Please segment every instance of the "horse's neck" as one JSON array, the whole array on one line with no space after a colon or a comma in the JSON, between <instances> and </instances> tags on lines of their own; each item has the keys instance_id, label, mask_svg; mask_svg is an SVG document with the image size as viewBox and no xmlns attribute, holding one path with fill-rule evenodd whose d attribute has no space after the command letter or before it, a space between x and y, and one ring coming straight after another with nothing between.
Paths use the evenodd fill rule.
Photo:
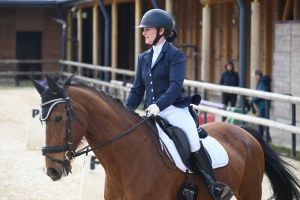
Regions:
<instances>
[{"instance_id":1,"label":"horse's neck","mask_svg":"<svg viewBox=\"0 0 300 200\"><path fill-rule=\"evenodd\" d=\"M137 123L142 120L119 105L115 106L122 110L114 110L113 106L113 102L109 103L106 99L101 99L98 95L92 94L85 98L79 98L80 103L84 108L88 114L89 118L88 131L86 138L91 147L94 147L112 139L120 135L137 124ZM147 125L145 123L124 137L121 138L106 146L96 150L94 152L100 161L107 173L115 173L114 169L124 169L132 166L139 162L149 163L150 164L154 162L155 156L153 155L156 151ZM109 99L109 101L114 101L113 99Z\"/></svg>"},{"instance_id":2,"label":"horse's neck","mask_svg":"<svg viewBox=\"0 0 300 200\"><path fill-rule=\"evenodd\" d=\"M146 124L142 124L141 127L129 133L125 136L104 147L94 151L95 155L97 156L104 168L107 174L109 174L119 180L121 172L124 178L132 169L131 168L132 165L138 166L142 163L155 163L153 152L155 152L149 133ZM88 141L92 148L96 146L112 139L120 135L136 125L139 121L133 121L125 116L120 116L114 115L108 118L108 114L103 114L103 123L99 124L95 119L91 119L94 127L93 131L94 131L90 141L88 138ZM102 134L106 136L102 138Z\"/></svg>"}]
</instances>

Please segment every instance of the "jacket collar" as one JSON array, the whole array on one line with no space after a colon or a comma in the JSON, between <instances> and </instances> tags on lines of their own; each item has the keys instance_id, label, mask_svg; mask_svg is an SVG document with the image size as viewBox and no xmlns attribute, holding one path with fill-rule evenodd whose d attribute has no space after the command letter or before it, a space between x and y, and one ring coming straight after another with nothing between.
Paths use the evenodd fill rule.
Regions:
<instances>
[{"instance_id":1,"label":"jacket collar","mask_svg":"<svg viewBox=\"0 0 300 200\"><path fill-rule=\"evenodd\" d=\"M157 64L164 54L170 47L170 46L169 42L166 41L163 46L161 52L158 57L155 63L152 68L153 69ZM150 49L145 53L144 58L149 66L151 66L152 59L153 53L153 48Z\"/></svg>"},{"instance_id":2,"label":"jacket collar","mask_svg":"<svg viewBox=\"0 0 300 200\"><path fill-rule=\"evenodd\" d=\"M152 59L153 53L153 49L152 48L147 51L146 52L144 56L144 58L149 66L151 66Z\"/></svg>"}]
</instances>

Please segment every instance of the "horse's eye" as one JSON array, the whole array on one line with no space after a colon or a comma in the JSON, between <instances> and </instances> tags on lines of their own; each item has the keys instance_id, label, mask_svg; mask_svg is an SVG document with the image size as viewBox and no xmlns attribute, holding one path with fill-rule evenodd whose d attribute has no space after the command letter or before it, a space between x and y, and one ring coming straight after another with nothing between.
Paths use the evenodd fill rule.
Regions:
<instances>
[{"instance_id":1,"label":"horse's eye","mask_svg":"<svg viewBox=\"0 0 300 200\"><path fill-rule=\"evenodd\" d=\"M63 117L61 116L59 116L55 118L55 123L57 123L61 122Z\"/></svg>"}]
</instances>

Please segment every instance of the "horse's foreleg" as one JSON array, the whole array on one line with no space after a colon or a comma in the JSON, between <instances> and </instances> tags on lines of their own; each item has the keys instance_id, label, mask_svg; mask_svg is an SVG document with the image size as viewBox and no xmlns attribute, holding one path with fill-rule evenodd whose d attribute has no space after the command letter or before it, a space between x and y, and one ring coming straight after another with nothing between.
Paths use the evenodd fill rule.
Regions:
<instances>
[{"instance_id":1,"label":"horse's foreleg","mask_svg":"<svg viewBox=\"0 0 300 200\"><path fill-rule=\"evenodd\" d=\"M108 179L107 181L107 177L105 180L104 193L104 199L107 200L124 200L123 195L121 191L117 189L119 187L115 186L115 188Z\"/></svg>"}]
</instances>

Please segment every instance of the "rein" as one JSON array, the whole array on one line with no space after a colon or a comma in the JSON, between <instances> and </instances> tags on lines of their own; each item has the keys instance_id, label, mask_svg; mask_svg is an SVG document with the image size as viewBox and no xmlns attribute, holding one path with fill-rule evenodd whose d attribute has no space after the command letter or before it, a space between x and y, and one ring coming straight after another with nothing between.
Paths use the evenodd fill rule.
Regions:
<instances>
[{"instance_id":1,"label":"rein","mask_svg":"<svg viewBox=\"0 0 300 200\"><path fill-rule=\"evenodd\" d=\"M70 103L70 99L64 87L62 87L64 92L65 98L62 98L51 100L42 104L41 103L41 107L50 103L55 104L65 102L66 104L67 115L66 120L66 128L68 140L68 145L64 146L60 146L42 147L42 151L43 155L53 161L63 165L63 169L67 174L71 172L68 166L70 165L71 160L79 156L84 154L88 155L88 153L94 150L108 145L119 139L120 139L127 135L133 131L141 125L146 122L150 131L153 140L155 144L159 154L162 159L164 163L169 169L174 170L176 169L176 165L172 157L167 148L151 124L147 121L151 116L146 117L140 122L131 128L119 135L114 138L107 141L92 148L89 148L89 145L88 145L77 152L74 151L72 145L72 132L71 128L72 114L73 113L76 119L80 122L82 126L86 128L73 108ZM159 139L159 140L163 146L171 160L175 167L170 167L166 162L165 158L164 158L159 146L153 136L153 132ZM49 153L64 152L65 151L65 157L64 161L53 158L45 153ZM69 152L72 154L72 159L67 155Z\"/></svg>"},{"instance_id":2,"label":"rein","mask_svg":"<svg viewBox=\"0 0 300 200\"><path fill-rule=\"evenodd\" d=\"M98 149L112 143L113 142L125 136L134 130L138 127L143 123L145 122L147 124L151 134L151 136L155 144L159 154L162 159L164 163L169 169L174 170L176 169L176 165L175 162L166 146L161 139L158 134L154 129L152 125L147 121L151 116L147 116L149 117L144 117L144 119L140 122L131 128L120 135L106 142L96 146L96 147L89 149L89 145L88 145L77 152L75 153L74 158L84 154L88 155L88 152ZM159 146L153 136L153 132L158 137L163 146L171 160L171 161L174 165L174 167L170 167L167 163ZM82 151L85 149L87 149L86 151Z\"/></svg>"},{"instance_id":3,"label":"rein","mask_svg":"<svg viewBox=\"0 0 300 200\"><path fill-rule=\"evenodd\" d=\"M82 149L78 152L77 151L73 157L74 157L74 158L79 156L83 154L86 154L87 156L88 152L94 151L92 150L98 149L102 147L106 146L119 139L125 136L136 129L137 128L143 123L147 121L150 117L147 117L140 122L128 130L122 133L121 135L117 136L114 138L101 144L96 146L96 147L89 149L89 145L88 145ZM86 149L88 150L85 151L81 151L85 149Z\"/></svg>"}]
</instances>

